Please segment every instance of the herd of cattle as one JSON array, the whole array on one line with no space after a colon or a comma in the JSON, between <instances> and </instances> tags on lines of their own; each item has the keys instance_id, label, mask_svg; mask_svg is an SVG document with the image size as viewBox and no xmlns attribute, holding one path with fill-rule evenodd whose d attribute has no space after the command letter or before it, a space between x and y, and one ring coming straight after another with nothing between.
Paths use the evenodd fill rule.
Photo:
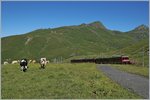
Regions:
<instances>
[{"instance_id":1,"label":"herd of cattle","mask_svg":"<svg viewBox=\"0 0 150 100\"><path fill-rule=\"evenodd\" d=\"M36 63L36 60L29 60L29 61L26 59L22 59L20 60L12 61L11 65L12 64L18 64L19 62L21 71L25 71L24 72L28 69L28 63ZM45 68L47 63L49 63L48 59L47 61L46 58L41 58L39 62L40 64L40 68L44 69ZM6 60L4 63L4 65L9 64Z\"/></svg>"},{"instance_id":2,"label":"herd of cattle","mask_svg":"<svg viewBox=\"0 0 150 100\"><path fill-rule=\"evenodd\" d=\"M4 65L9 64L16 64L20 63L20 60L15 60L9 63L8 61L4 61L3 65L4 63ZM29 60L28 63L38 63L38 61L34 60ZM49 60L46 60L47 63L49 63Z\"/></svg>"}]
</instances>

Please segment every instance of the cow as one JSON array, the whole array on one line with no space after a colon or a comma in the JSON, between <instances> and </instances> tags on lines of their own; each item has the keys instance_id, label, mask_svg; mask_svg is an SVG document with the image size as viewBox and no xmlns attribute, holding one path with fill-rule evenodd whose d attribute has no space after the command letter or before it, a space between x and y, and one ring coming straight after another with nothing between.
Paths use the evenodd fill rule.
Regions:
<instances>
[{"instance_id":1,"label":"cow","mask_svg":"<svg viewBox=\"0 0 150 100\"><path fill-rule=\"evenodd\" d=\"M26 71L28 67L28 65L27 67L28 63L27 59L21 59L20 61L20 65L21 71L26 72Z\"/></svg>"},{"instance_id":2,"label":"cow","mask_svg":"<svg viewBox=\"0 0 150 100\"><path fill-rule=\"evenodd\" d=\"M34 60L31 62L35 64L36 62L36 60Z\"/></svg>"},{"instance_id":3,"label":"cow","mask_svg":"<svg viewBox=\"0 0 150 100\"><path fill-rule=\"evenodd\" d=\"M46 65L47 61L46 62L46 58L41 58L40 61L41 68L44 69Z\"/></svg>"},{"instance_id":4,"label":"cow","mask_svg":"<svg viewBox=\"0 0 150 100\"><path fill-rule=\"evenodd\" d=\"M6 61L4 61L4 65L10 64Z\"/></svg>"},{"instance_id":5,"label":"cow","mask_svg":"<svg viewBox=\"0 0 150 100\"><path fill-rule=\"evenodd\" d=\"M28 63L31 63L32 61L33 60L29 60Z\"/></svg>"},{"instance_id":6,"label":"cow","mask_svg":"<svg viewBox=\"0 0 150 100\"><path fill-rule=\"evenodd\" d=\"M11 62L13 63L11 64L17 64L19 62L16 60Z\"/></svg>"}]
</instances>

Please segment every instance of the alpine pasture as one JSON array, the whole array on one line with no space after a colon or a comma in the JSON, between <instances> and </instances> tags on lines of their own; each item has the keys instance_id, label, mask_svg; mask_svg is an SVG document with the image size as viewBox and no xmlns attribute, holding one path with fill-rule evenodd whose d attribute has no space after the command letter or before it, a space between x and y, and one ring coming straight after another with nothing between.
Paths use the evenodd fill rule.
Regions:
<instances>
[{"instance_id":1,"label":"alpine pasture","mask_svg":"<svg viewBox=\"0 0 150 100\"><path fill-rule=\"evenodd\" d=\"M19 65L17 64L13 64L3 65L2 68L2 75L1 79L2 91L2 99L55 99L64 99L89 99L93 98L100 99L123 98L127 99L134 98L142 98L131 91L127 90L123 88L119 85L108 78L101 72L96 69L96 65L94 64L85 63L81 64L71 64L67 63L61 64L51 64L51 63L46 66L46 69L39 69L39 64L29 64L29 69L25 72L20 71Z\"/></svg>"}]
</instances>

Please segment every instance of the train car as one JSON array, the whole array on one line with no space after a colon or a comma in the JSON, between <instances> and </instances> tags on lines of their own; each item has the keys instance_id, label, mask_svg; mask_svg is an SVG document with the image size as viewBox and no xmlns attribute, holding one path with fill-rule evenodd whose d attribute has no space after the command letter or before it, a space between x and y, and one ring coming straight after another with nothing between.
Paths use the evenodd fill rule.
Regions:
<instances>
[{"instance_id":1,"label":"train car","mask_svg":"<svg viewBox=\"0 0 150 100\"><path fill-rule=\"evenodd\" d=\"M128 56L122 56L121 59L122 64L131 64L131 61L130 61Z\"/></svg>"},{"instance_id":2,"label":"train car","mask_svg":"<svg viewBox=\"0 0 150 100\"><path fill-rule=\"evenodd\" d=\"M95 63L95 59L75 59L71 60L71 63L85 63L83 62L87 63L85 62L91 63Z\"/></svg>"},{"instance_id":3,"label":"train car","mask_svg":"<svg viewBox=\"0 0 150 100\"><path fill-rule=\"evenodd\" d=\"M95 61L95 63L102 64L131 64L131 63L128 56L118 56L118 57L104 58L97 58Z\"/></svg>"},{"instance_id":4,"label":"train car","mask_svg":"<svg viewBox=\"0 0 150 100\"><path fill-rule=\"evenodd\" d=\"M103 64L131 64L131 63L128 56L114 56L116 57L104 58L99 58L93 59L95 58L91 59L75 59L71 60L71 63L86 63L86 62L90 63Z\"/></svg>"}]
</instances>

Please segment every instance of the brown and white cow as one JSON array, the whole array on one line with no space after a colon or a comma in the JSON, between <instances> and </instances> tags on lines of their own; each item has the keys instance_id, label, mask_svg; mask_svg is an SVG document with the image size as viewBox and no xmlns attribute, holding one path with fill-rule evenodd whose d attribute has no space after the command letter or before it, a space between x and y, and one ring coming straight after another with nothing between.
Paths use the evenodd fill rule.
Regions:
<instances>
[{"instance_id":1,"label":"brown and white cow","mask_svg":"<svg viewBox=\"0 0 150 100\"><path fill-rule=\"evenodd\" d=\"M46 58L41 58L40 61L41 68L45 69L43 68L45 68L47 63Z\"/></svg>"}]
</instances>

